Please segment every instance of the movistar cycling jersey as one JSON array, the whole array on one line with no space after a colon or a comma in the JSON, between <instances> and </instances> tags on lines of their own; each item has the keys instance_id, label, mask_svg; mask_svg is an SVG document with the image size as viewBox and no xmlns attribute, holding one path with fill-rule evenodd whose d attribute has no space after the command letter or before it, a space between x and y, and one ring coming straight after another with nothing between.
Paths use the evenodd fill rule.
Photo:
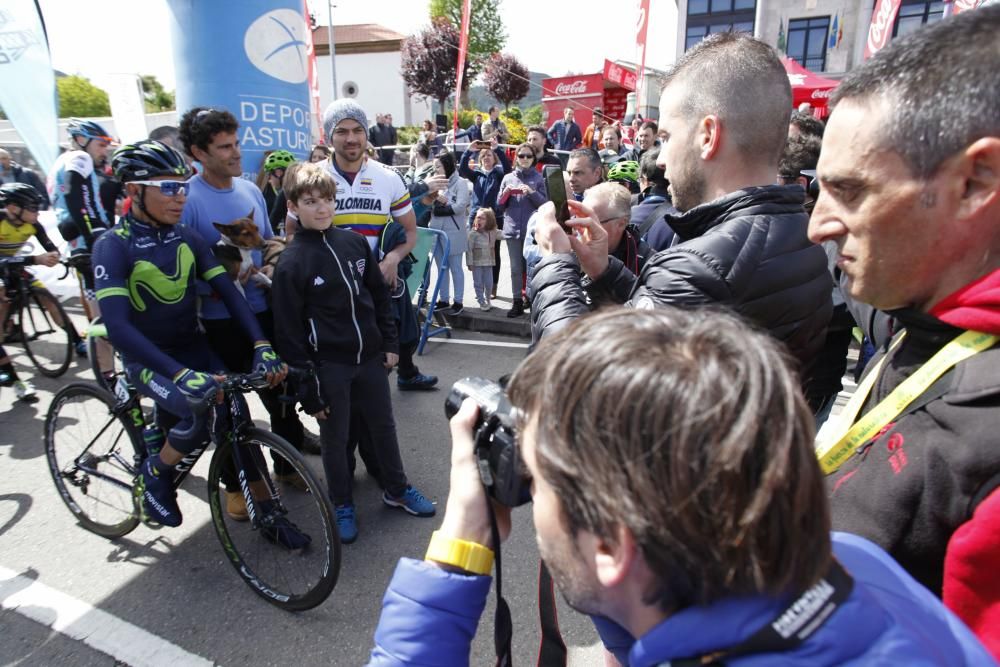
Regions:
<instances>
[{"instance_id":1,"label":"movistar cycling jersey","mask_svg":"<svg viewBox=\"0 0 1000 667\"><path fill-rule=\"evenodd\" d=\"M412 210L408 189L399 175L389 168L371 159L365 158L361 170L352 177L338 169L335 158L330 158L329 169L337 184L336 207L333 224L338 227L352 230L366 237L372 250L376 250L380 234L391 218L399 218Z\"/></svg>"},{"instance_id":2,"label":"movistar cycling jersey","mask_svg":"<svg viewBox=\"0 0 1000 667\"><path fill-rule=\"evenodd\" d=\"M93 231L97 229L105 229L112 226L100 201L100 184L92 158L86 151L77 150L67 152L59 156L49 176L47 186L60 227L60 231L69 243L72 249L85 249L89 247L89 240ZM73 230L75 226L75 235L65 230Z\"/></svg>"},{"instance_id":3,"label":"movistar cycling jersey","mask_svg":"<svg viewBox=\"0 0 1000 667\"><path fill-rule=\"evenodd\" d=\"M153 226L128 216L97 241L94 248L93 265L97 297L112 344L131 362L138 362L167 377L172 377L184 367L172 358L172 352L185 349L198 334L196 277L205 280L221 296L232 316L252 340L264 340L263 335L255 318L205 241L191 228L179 224Z\"/></svg>"}]
</instances>

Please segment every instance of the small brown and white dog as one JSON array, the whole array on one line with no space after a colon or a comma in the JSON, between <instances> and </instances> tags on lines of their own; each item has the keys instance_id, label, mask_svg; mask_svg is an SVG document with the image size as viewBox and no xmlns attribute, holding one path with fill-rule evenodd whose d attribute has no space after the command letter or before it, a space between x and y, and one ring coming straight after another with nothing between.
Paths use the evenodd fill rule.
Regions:
<instances>
[{"instance_id":1,"label":"small brown and white dog","mask_svg":"<svg viewBox=\"0 0 1000 667\"><path fill-rule=\"evenodd\" d=\"M252 209L247 216L226 224L213 222L213 226L220 232L220 240L213 248L213 252L237 287L242 292L247 280L252 280L261 287L269 288L272 284L269 275L277 262L277 258L284 249L286 242L282 239L272 239L265 241L261 236L258 228L254 221L254 212ZM251 254L253 250L261 250L264 258L264 269L255 268Z\"/></svg>"}]
</instances>

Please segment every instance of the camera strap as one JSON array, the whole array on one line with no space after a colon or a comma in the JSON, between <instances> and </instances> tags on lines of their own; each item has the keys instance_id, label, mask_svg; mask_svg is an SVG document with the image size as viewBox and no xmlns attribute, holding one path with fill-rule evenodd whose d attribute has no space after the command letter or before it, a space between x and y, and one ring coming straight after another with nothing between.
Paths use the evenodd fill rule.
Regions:
<instances>
[{"instance_id":1,"label":"camera strap","mask_svg":"<svg viewBox=\"0 0 1000 667\"><path fill-rule=\"evenodd\" d=\"M853 589L854 580L833 557L823 579L794 599L770 621L745 640L732 647L688 658L671 660L663 664L672 667L703 667L709 665L725 665L725 660L752 654L788 652L795 649L819 630L848 598Z\"/></svg>"},{"instance_id":2,"label":"camera strap","mask_svg":"<svg viewBox=\"0 0 1000 667\"><path fill-rule=\"evenodd\" d=\"M497 667L512 667L512 620L509 607L502 595L502 567L500 535L492 502L487 495L486 500L495 555L496 607L494 622L494 637Z\"/></svg>"}]
</instances>

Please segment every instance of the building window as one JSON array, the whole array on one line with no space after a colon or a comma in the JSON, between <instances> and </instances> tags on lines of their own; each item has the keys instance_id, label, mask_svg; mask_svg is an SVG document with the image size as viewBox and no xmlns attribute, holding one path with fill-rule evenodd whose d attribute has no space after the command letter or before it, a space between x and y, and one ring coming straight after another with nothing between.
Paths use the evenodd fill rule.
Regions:
<instances>
[{"instance_id":1,"label":"building window","mask_svg":"<svg viewBox=\"0 0 1000 667\"><path fill-rule=\"evenodd\" d=\"M914 0L903 0L894 25L892 36L894 38L905 35L916 30L925 24L942 20L945 3L940 1Z\"/></svg>"},{"instance_id":2,"label":"building window","mask_svg":"<svg viewBox=\"0 0 1000 667\"><path fill-rule=\"evenodd\" d=\"M826 52L830 28L830 16L805 19L789 19L786 54L804 67L810 70L819 71L825 71Z\"/></svg>"},{"instance_id":3,"label":"building window","mask_svg":"<svg viewBox=\"0 0 1000 667\"><path fill-rule=\"evenodd\" d=\"M753 34L756 0L688 0L685 50L689 49L708 35L720 32L745 32Z\"/></svg>"}]
</instances>

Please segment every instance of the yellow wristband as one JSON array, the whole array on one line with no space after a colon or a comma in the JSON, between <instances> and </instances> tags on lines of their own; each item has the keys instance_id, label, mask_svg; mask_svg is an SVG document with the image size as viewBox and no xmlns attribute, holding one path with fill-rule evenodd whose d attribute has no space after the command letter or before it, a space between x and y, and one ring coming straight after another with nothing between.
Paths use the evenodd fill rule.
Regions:
<instances>
[{"instance_id":1,"label":"yellow wristband","mask_svg":"<svg viewBox=\"0 0 1000 667\"><path fill-rule=\"evenodd\" d=\"M480 544L455 538L448 537L434 530L424 559L448 565L454 566L471 573L479 575L487 575L491 573L494 557L493 551Z\"/></svg>"}]
</instances>

